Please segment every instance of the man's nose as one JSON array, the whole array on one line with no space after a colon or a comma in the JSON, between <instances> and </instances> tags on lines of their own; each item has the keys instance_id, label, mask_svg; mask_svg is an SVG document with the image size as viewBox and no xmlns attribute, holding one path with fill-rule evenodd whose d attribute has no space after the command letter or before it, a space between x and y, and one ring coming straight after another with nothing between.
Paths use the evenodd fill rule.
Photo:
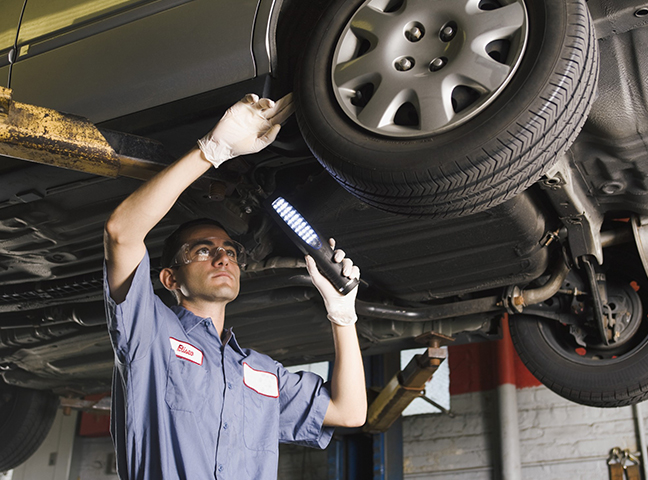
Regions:
<instances>
[{"instance_id":1,"label":"man's nose","mask_svg":"<svg viewBox=\"0 0 648 480\"><path fill-rule=\"evenodd\" d=\"M227 254L226 250L220 247L219 247L215 249L213 256L213 262L211 262L215 265L228 265L229 263L229 257Z\"/></svg>"}]
</instances>

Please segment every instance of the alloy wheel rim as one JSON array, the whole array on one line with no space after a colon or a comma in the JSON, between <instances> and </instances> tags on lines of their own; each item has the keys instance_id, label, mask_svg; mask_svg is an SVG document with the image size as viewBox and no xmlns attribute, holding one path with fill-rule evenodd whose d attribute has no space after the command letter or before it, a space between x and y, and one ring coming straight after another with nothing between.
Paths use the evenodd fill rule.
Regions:
<instances>
[{"instance_id":1,"label":"alloy wheel rim","mask_svg":"<svg viewBox=\"0 0 648 480\"><path fill-rule=\"evenodd\" d=\"M342 31L332 57L331 80L336 100L343 111L350 119L365 130L387 137L427 137L453 129L479 114L499 96L510 82L522 61L528 40L528 15L523 0L454 0L450 1L410 0L366 0L355 12Z\"/></svg>"}]
</instances>

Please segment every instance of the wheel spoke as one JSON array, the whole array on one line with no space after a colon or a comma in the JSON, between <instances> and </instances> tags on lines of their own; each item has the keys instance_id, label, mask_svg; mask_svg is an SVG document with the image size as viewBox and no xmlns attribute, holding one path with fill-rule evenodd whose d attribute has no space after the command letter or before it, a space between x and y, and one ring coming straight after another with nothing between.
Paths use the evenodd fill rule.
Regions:
<instances>
[{"instance_id":1,"label":"wheel spoke","mask_svg":"<svg viewBox=\"0 0 648 480\"><path fill-rule=\"evenodd\" d=\"M386 82L379 85L371 99L358 115L358 119L361 124L371 129L376 129L391 123L398 108L402 103L399 94L403 91L401 87L392 82Z\"/></svg>"},{"instance_id":2,"label":"wheel spoke","mask_svg":"<svg viewBox=\"0 0 648 480\"><path fill-rule=\"evenodd\" d=\"M494 60L484 53L483 55L468 50L459 58L457 58L451 67L452 71L458 78L456 83L468 86L474 88L484 94L494 92L499 89L508 78L512 70L509 66L500 63Z\"/></svg>"},{"instance_id":3,"label":"wheel spoke","mask_svg":"<svg viewBox=\"0 0 648 480\"><path fill-rule=\"evenodd\" d=\"M526 18L524 9L522 5L518 3L514 3L494 10L488 11L480 11L474 15L466 15L463 27L471 39L472 46L484 50L486 45L493 40L504 39L509 37L522 28L526 22Z\"/></svg>"},{"instance_id":4,"label":"wheel spoke","mask_svg":"<svg viewBox=\"0 0 648 480\"><path fill-rule=\"evenodd\" d=\"M429 82L420 81L415 91L419 108L418 112L421 131L429 132L436 131L444 127L450 123L455 114L452 107L451 95L453 86L449 84L445 86L440 82L436 82L431 88ZM422 84L427 83L427 88Z\"/></svg>"},{"instance_id":5,"label":"wheel spoke","mask_svg":"<svg viewBox=\"0 0 648 480\"><path fill-rule=\"evenodd\" d=\"M430 132L439 130L448 125L452 119L454 115L451 104L449 105L442 99L437 98L432 101L429 99L425 99L425 105L421 106L419 114L420 122L420 129L426 132Z\"/></svg>"},{"instance_id":6,"label":"wheel spoke","mask_svg":"<svg viewBox=\"0 0 648 480\"><path fill-rule=\"evenodd\" d=\"M394 15L380 11L369 4L360 9L354 16L351 22L350 27L355 34L364 38L376 38L380 39L388 37L393 31Z\"/></svg>"},{"instance_id":7,"label":"wheel spoke","mask_svg":"<svg viewBox=\"0 0 648 480\"><path fill-rule=\"evenodd\" d=\"M371 78L380 77L376 72L380 69L377 63L378 57L373 51L359 57L339 64L334 67L333 77L336 88L349 88L353 89L361 84L366 82Z\"/></svg>"}]
</instances>

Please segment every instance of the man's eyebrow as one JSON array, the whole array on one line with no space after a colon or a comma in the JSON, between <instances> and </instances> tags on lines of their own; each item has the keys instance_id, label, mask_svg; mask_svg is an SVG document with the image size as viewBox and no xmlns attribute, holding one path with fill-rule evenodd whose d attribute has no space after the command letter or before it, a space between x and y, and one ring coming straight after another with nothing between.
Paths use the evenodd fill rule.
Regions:
<instances>
[{"instance_id":1,"label":"man's eyebrow","mask_svg":"<svg viewBox=\"0 0 648 480\"><path fill-rule=\"evenodd\" d=\"M200 245L213 246L214 244L211 240L207 239L197 239L189 244L191 249L192 248L193 248Z\"/></svg>"},{"instance_id":2,"label":"man's eyebrow","mask_svg":"<svg viewBox=\"0 0 648 480\"><path fill-rule=\"evenodd\" d=\"M204 239L198 239L190 243L189 242L190 248L194 248L197 246L203 245L210 246L214 246L215 244L211 239L207 238L202 238ZM236 249L236 244L232 242L234 241L223 239L221 240L224 240L223 245L226 246Z\"/></svg>"},{"instance_id":3,"label":"man's eyebrow","mask_svg":"<svg viewBox=\"0 0 648 480\"><path fill-rule=\"evenodd\" d=\"M229 246L236 249L236 246L232 241L226 240L224 243L225 246Z\"/></svg>"}]
</instances>

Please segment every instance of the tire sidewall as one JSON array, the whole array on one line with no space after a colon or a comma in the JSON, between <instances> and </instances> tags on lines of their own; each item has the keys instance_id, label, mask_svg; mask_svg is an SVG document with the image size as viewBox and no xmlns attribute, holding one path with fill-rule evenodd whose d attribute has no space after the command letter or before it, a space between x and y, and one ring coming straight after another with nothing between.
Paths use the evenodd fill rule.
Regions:
<instances>
[{"instance_id":1,"label":"tire sidewall","mask_svg":"<svg viewBox=\"0 0 648 480\"><path fill-rule=\"evenodd\" d=\"M297 92L299 105L298 120L308 144L322 162L335 168L335 163L342 162L361 167L357 170L392 172L441 170L445 176L457 162L462 163L466 157L477 154L500 134L527 123L529 112L543 107L542 97L564 49L567 30L567 6L563 0L526 0L529 19L529 41L520 66L509 84L494 102L473 119L445 133L418 139L399 139L377 136L363 129L345 115L335 99L331 78L331 68L333 53L342 30L364 0L336 0L323 16L314 31L298 73Z\"/></svg>"},{"instance_id":2,"label":"tire sidewall","mask_svg":"<svg viewBox=\"0 0 648 480\"><path fill-rule=\"evenodd\" d=\"M23 463L35 452L45 439L54 421L58 408L58 397L49 391L29 389L8 385L0 380L0 392L5 392L11 394L11 413L0 419L0 438L11 439L11 442L0 443L0 472L9 470Z\"/></svg>"},{"instance_id":3,"label":"tire sidewall","mask_svg":"<svg viewBox=\"0 0 648 480\"><path fill-rule=\"evenodd\" d=\"M641 385L648 384L648 342L644 341L629 355L623 357L613 364L589 365L573 362L554 350L547 341L543 332L551 321L531 316L514 316L510 322L512 338L517 351L531 372L546 386L560 395L580 403L597 406L618 406L630 404L633 396L643 393ZM623 399L619 392L628 395ZM600 402L615 402L608 405ZM641 372L646 372L643 376L637 375Z\"/></svg>"}]
</instances>

